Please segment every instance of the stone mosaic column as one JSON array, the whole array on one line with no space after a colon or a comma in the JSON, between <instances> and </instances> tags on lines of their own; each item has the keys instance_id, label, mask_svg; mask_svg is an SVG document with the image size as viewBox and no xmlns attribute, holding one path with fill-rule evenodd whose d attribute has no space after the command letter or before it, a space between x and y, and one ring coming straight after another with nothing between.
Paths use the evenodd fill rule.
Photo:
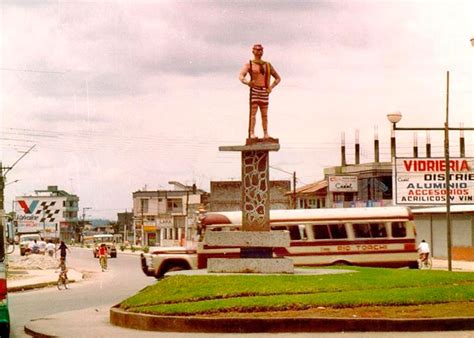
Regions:
<instances>
[{"instance_id":1,"label":"stone mosaic column","mask_svg":"<svg viewBox=\"0 0 474 338\"><path fill-rule=\"evenodd\" d=\"M243 215L242 224L242 231L269 231L269 215L270 205L269 182L269 150L263 150L261 151L242 151L242 209Z\"/></svg>"}]
</instances>

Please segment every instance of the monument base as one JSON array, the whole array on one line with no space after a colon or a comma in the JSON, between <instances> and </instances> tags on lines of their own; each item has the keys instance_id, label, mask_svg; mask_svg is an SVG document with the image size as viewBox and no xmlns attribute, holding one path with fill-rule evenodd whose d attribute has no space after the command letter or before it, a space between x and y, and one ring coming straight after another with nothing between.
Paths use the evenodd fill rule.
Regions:
<instances>
[{"instance_id":1,"label":"monument base","mask_svg":"<svg viewBox=\"0 0 474 338\"><path fill-rule=\"evenodd\" d=\"M279 139L270 137L271 138L247 138L246 141L246 145L250 145L266 143L274 143L278 144L279 143Z\"/></svg>"},{"instance_id":2,"label":"monument base","mask_svg":"<svg viewBox=\"0 0 474 338\"><path fill-rule=\"evenodd\" d=\"M207 263L207 271L211 273L243 273L278 274L284 273L285 274L294 274L294 269L293 262L291 259L283 258L273 258L269 259L261 258L210 258Z\"/></svg>"}]
</instances>

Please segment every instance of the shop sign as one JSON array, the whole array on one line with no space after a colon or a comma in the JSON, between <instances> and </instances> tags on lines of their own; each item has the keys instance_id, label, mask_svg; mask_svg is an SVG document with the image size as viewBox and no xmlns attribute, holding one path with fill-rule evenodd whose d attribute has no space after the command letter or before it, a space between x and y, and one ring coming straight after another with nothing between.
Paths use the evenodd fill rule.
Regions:
<instances>
[{"instance_id":1,"label":"shop sign","mask_svg":"<svg viewBox=\"0 0 474 338\"><path fill-rule=\"evenodd\" d=\"M395 162L394 175L395 197L395 204L418 205L445 205L447 197L446 174L446 162L444 158L397 158ZM449 176L450 183L449 188L451 204L470 204L474 203L474 158L451 158L449 162L450 175Z\"/></svg>"},{"instance_id":2,"label":"shop sign","mask_svg":"<svg viewBox=\"0 0 474 338\"><path fill-rule=\"evenodd\" d=\"M328 188L330 192L358 192L357 176L329 176L328 179Z\"/></svg>"}]
</instances>

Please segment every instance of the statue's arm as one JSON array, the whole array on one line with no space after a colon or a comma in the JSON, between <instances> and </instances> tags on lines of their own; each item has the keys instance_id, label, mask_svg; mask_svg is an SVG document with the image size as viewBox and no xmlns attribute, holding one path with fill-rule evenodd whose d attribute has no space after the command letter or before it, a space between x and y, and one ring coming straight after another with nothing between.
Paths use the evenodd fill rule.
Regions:
<instances>
[{"instance_id":1,"label":"statue's arm","mask_svg":"<svg viewBox=\"0 0 474 338\"><path fill-rule=\"evenodd\" d=\"M271 75L273 76L274 80L272 84L271 85L272 90L275 87L280 83L281 79L281 78L277 72L274 68L275 67L271 66Z\"/></svg>"},{"instance_id":2,"label":"statue's arm","mask_svg":"<svg viewBox=\"0 0 474 338\"><path fill-rule=\"evenodd\" d=\"M239 75L239 78L240 82L246 85L250 85L250 81L246 79L246 76L249 72L249 65L248 63L244 65Z\"/></svg>"}]
</instances>

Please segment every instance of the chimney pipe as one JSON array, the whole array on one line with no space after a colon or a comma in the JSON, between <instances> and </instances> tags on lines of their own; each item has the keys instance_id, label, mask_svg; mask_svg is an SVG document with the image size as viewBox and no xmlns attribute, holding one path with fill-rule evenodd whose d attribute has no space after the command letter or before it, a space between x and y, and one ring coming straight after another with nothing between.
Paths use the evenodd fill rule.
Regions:
<instances>
[{"instance_id":1,"label":"chimney pipe","mask_svg":"<svg viewBox=\"0 0 474 338\"><path fill-rule=\"evenodd\" d=\"M378 133L378 129L376 125L375 127L374 144L374 159L375 163L379 163L379 144Z\"/></svg>"},{"instance_id":2,"label":"chimney pipe","mask_svg":"<svg viewBox=\"0 0 474 338\"><path fill-rule=\"evenodd\" d=\"M414 136L413 140L414 144L413 149L413 156L414 158L418 158L418 145L417 138L417 134L416 132L412 135Z\"/></svg>"},{"instance_id":3,"label":"chimney pipe","mask_svg":"<svg viewBox=\"0 0 474 338\"><path fill-rule=\"evenodd\" d=\"M465 157L465 145L464 130L461 129L460 132L460 157L463 158ZM463 128L464 124L462 123L461 122L460 127Z\"/></svg>"},{"instance_id":4,"label":"chimney pipe","mask_svg":"<svg viewBox=\"0 0 474 338\"><path fill-rule=\"evenodd\" d=\"M346 162L345 145L345 135L343 131L341 134L341 166L346 166Z\"/></svg>"},{"instance_id":5,"label":"chimney pipe","mask_svg":"<svg viewBox=\"0 0 474 338\"><path fill-rule=\"evenodd\" d=\"M355 164L359 164L360 162L360 153L359 136L359 130L356 130L355 139Z\"/></svg>"},{"instance_id":6,"label":"chimney pipe","mask_svg":"<svg viewBox=\"0 0 474 338\"><path fill-rule=\"evenodd\" d=\"M431 146L430 135L429 131L426 131L426 157L429 158L431 157Z\"/></svg>"}]
</instances>

